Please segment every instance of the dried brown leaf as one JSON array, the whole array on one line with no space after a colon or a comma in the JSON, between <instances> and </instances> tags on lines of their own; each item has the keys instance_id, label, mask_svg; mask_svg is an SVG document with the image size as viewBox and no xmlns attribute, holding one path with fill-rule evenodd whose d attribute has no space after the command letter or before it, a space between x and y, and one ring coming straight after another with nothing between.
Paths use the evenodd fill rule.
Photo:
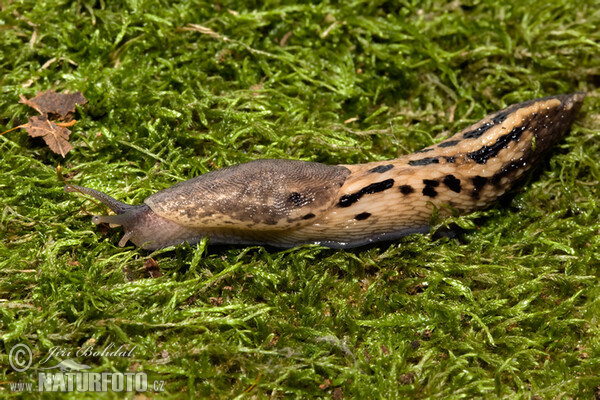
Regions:
<instances>
[{"instance_id":1,"label":"dried brown leaf","mask_svg":"<svg viewBox=\"0 0 600 400\"><path fill-rule=\"evenodd\" d=\"M31 137L42 137L51 150L55 153L64 156L73 148L68 141L71 131L64 127L56 125L53 121L48 120L47 115L41 115L39 116L29 117L28 123L23 126Z\"/></svg>"},{"instance_id":2,"label":"dried brown leaf","mask_svg":"<svg viewBox=\"0 0 600 400\"><path fill-rule=\"evenodd\" d=\"M149 274L151 278L157 278L163 275L158 264L153 258L150 258L145 261L144 266L145 271Z\"/></svg>"},{"instance_id":3,"label":"dried brown leaf","mask_svg":"<svg viewBox=\"0 0 600 400\"><path fill-rule=\"evenodd\" d=\"M35 109L41 114L49 114L52 119L57 119L63 121L68 121L72 120L75 112L75 106L78 104L84 104L88 102L81 92L77 92L69 94L65 93L57 93L52 90L48 90L44 92L38 92L36 96L30 99L27 99L21 95L19 103L25 104Z\"/></svg>"}]
</instances>

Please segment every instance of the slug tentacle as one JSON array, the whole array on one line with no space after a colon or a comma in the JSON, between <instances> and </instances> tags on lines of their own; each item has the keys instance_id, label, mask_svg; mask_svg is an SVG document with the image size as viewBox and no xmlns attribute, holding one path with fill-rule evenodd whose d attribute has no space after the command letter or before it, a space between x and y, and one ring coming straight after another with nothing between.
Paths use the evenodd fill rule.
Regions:
<instances>
[{"instance_id":1,"label":"slug tentacle","mask_svg":"<svg viewBox=\"0 0 600 400\"><path fill-rule=\"evenodd\" d=\"M107 206L113 211L118 214L122 214L135 207L134 206L121 202L102 192L92 189L85 187L69 184L64 187L65 192L80 192L88 195L98 200Z\"/></svg>"},{"instance_id":2,"label":"slug tentacle","mask_svg":"<svg viewBox=\"0 0 600 400\"><path fill-rule=\"evenodd\" d=\"M71 186L109 205L118 215L94 217L94 221L122 225L126 233L118 245L124 246L128 240L147 249L156 249L183 242L196 243L207 235L212 243L231 244L265 244L280 247L291 247L312 242L335 248L355 247L382 240L392 240L411 233L426 232L435 206L441 215L448 215L451 209L464 213L487 207L503 194L567 132L583 102L585 94L578 93L543 98L513 105L495 113L441 142L412 154L388 161L354 165L329 166L317 163L289 160L259 160L211 172L181 183L151 196L141 206L129 206L93 189Z\"/></svg>"}]
</instances>

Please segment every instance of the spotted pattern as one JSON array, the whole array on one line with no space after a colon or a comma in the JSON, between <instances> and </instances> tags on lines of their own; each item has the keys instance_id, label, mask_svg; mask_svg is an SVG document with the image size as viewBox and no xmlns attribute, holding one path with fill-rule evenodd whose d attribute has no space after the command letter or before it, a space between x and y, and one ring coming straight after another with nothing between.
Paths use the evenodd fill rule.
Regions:
<instances>
[{"instance_id":1,"label":"spotted pattern","mask_svg":"<svg viewBox=\"0 0 600 400\"><path fill-rule=\"evenodd\" d=\"M439 182L435 180L425 179L423 181L424 187L422 191L423 195L426 196L431 197L435 197L439 194L438 193L435 188L439 187Z\"/></svg>"},{"instance_id":2,"label":"spotted pattern","mask_svg":"<svg viewBox=\"0 0 600 400\"><path fill-rule=\"evenodd\" d=\"M445 141L439 144L438 143L438 147L443 148L452 147L460 143L460 140L447 140L449 141Z\"/></svg>"},{"instance_id":3,"label":"spotted pattern","mask_svg":"<svg viewBox=\"0 0 600 400\"><path fill-rule=\"evenodd\" d=\"M363 196L367 194L371 194L380 192L388 189L392 187L394 183L394 179L389 179L379 182L373 183L359 190L357 193L347 194L341 197L338 204L341 207L348 207L355 203Z\"/></svg>"},{"instance_id":4,"label":"spotted pattern","mask_svg":"<svg viewBox=\"0 0 600 400\"><path fill-rule=\"evenodd\" d=\"M424 158L415 160L410 160L407 165L414 166L424 166L432 164L438 164L440 160L436 157L428 157Z\"/></svg>"},{"instance_id":5,"label":"spotted pattern","mask_svg":"<svg viewBox=\"0 0 600 400\"><path fill-rule=\"evenodd\" d=\"M374 173L383 173L388 171L394 167L393 164L387 164L385 165L380 165L369 170L369 172Z\"/></svg>"},{"instance_id":6,"label":"spotted pattern","mask_svg":"<svg viewBox=\"0 0 600 400\"><path fill-rule=\"evenodd\" d=\"M365 220L371 216L372 215L368 212L364 212L355 216L355 219L360 221Z\"/></svg>"},{"instance_id":7,"label":"spotted pattern","mask_svg":"<svg viewBox=\"0 0 600 400\"><path fill-rule=\"evenodd\" d=\"M458 179L453 175L446 175L443 180L443 183L451 190L456 193L460 193L461 189L461 183L459 179Z\"/></svg>"},{"instance_id":8,"label":"spotted pattern","mask_svg":"<svg viewBox=\"0 0 600 400\"><path fill-rule=\"evenodd\" d=\"M410 195L408 194L414 193L414 188L409 185L401 185L399 188L400 192L405 195Z\"/></svg>"}]
</instances>

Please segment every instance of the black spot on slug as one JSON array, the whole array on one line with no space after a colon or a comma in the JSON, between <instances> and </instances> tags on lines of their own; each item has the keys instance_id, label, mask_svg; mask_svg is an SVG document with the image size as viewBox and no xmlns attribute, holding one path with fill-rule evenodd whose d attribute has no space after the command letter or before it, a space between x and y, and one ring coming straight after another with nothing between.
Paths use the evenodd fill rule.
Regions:
<instances>
[{"instance_id":1,"label":"black spot on slug","mask_svg":"<svg viewBox=\"0 0 600 400\"><path fill-rule=\"evenodd\" d=\"M374 173L383 173L393 168L393 166L392 164L389 164L385 165L381 165L373 168L367 171L367 172Z\"/></svg>"},{"instance_id":2,"label":"black spot on slug","mask_svg":"<svg viewBox=\"0 0 600 400\"><path fill-rule=\"evenodd\" d=\"M489 146L484 146L477 150L473 152L467 153L467 157L470 158L479 164L485 164L489 159L497 156L500 150L506 148L508 144L512 141L518 142L523 132L527 128L524 126L520 126L514 128L511 132L505 135L499 136L496 142Z\"/></svg>"},{"instance_id":3,"label":"black spot on slug","mask_svg":"<svg viewBox=\"0 0 600 400\"><path fill-rule=\"evenodd\" d=\"M446 161L449 163L455 163L455 156L447 156L449 157L445 157Z\"/></svg>"},{"instance_id":4,"label":"black spot on slug","mask_svg":"<svg viewBox=\"0 0 600 400\"><path fill-rule=\"evenodd\" d=\"M435 164L439 163L439 159L436 157L428 157L426 158L410 161L407 163L411 166L423 166L431 164Z\"/></svg>"},{"instance_id":5,"label":"black spot on slug","mask_svg":"<svg viewBox=\"0 0 600 400\"><path fill-rule=\"evenodd\" d=\"M403 185L399 187L400 192L404 195L406 195L410 194L414 192L414 188L409 185Z\"/></svg>"},{"instance_id":6,"label":"black spot on slug","mask_svg":"<svg viewBox=\"0 0 600 400\"><path fill-rule=\"evenodd\" d=\"M432 148L427 148L414 152L417 153L424 153L429 152L433 150Z\"/></svg>"},{"instance_id":7,"label":"black spot on slug","mask_svg":"<svg viewBox=\"0 0 600 400\"><path fill-rule=\"evenodd\" d=\"M342 196L339 201L338 206L341 207L348 207L358 201L363 195L367 194L371 194L383 191L388 189L392 187L394 183L394 179L388 179L383 181L374 183L367 186L363 188L359 191L355 193Z\"/></svg>"},{"instance_id":8,"label":"black spot on slug","mask_svg":"<svg viewBox=\"0 0 600 400\"><path fill-rule=\"evenodd\" d=\"M486 184L488 179L485 177L483 177L478 175L474 177L473 176L472 180L474 187L475 188L479 190Z\"/></svg>"},{"instance_id":9,"label":"black spot on slug","mask_svg":"<svg viewBox=\"0 0 600 400\"><path fill-rule=\"evenodd\" d=\"M500 124L506 120L506 119L513 111L512 109L508 109L501 112L497 113L497 115L492 118L492 122L497 125L498 124Z\"/></svg>"},{"instance_id":10,"label":"black spot on slug","mask_svg":"<svg viewBox=\"0 0 600 400\"><path fill-rule=\"evenodd\" d=\"M371 184L367 186L360 190L360 193L365 194L370 194L383 191L392 187L394 183L394 179L388 179L383 181Z\"/></svg>"},{"instance_id":11,"label":"black spot on slug","mask_svg":"<svg viewBox=\"0 0 600 400\"><path fill-rule=\"evenodd\" d=\"M478 138L480 137L492 127L495 125L489 123L485 123L481 126L473 130L466 132L463 134L463 138L467 139L474 138Z\"/></svg>"},{"instance_id":12,"label":"black spot on slug","mask_svg":"<svg viewBox=\"0 0 600 400\"><path fill-rule=\"evenodd\" d=\"M477 175L478 176L472 177L472 181L474 188L472 193L472 197L478 197L481 190L486 184L488 182L488 178Z\"/></svg>"},{"instance_id":13,"label":"black spot on slug","mask_svg":"<svg viewBox=\"0 0 600 400\"><path fill-rule=\"evenodd\" d=\"M443 180L443 183L451 190L457 193L460 193L461 189L461 181L458 179L453 175L446 175Z\"/></svg>"},{"instance_id":14,"label":"black spot on slug","mask_svg":"<svg viewBox=\"0 0 600 400\"><path fill-rule=\"evenodd\" d=\"M424 179L423 182L425 186L422 191L423 195L430 197L436 197L438 193L435 189L435 187L439 186L439 182L435 180Z\"/></svg>"},{"instance_id":15,"label":"black spot on slug","mask_svg":"<svg viewBox=\"0 0 600 400\"><path fill-rule=\"evenodd\" d=\"M436 191L433 187L429 186L425 186L422 191L423 195L430 197L435 197L437 196L437 192Z\"/></svg>"},{"instance_id":16,"label":"black spot on slug","mask_svg":"<svg viewBox=\"0 0 600 400\"><path fill-rule=\"evenodd\" d=\"M451 147L456 145L456 144L460 143L460 140L450 140L452 141L447 141L439 143L438 146L438 147L443 148Z\"/></svg>"},{"instance_id":17,"label":"black spot on slug","mask_svg":"<svg viewBox=\"0 0 600 400\"><path fill-rule=\"evenodd\" d=\"M362 196L359 191L358 193L350 194L345 195L340 198L338 205L340 207L348 207L358 201L361 196Z\"/></svg>"},{"instance_id":18,"label":"black spot on slug","mask_svg":"<svg viewBox=\"0 0 600 400\"><path fill-rule=\"evenodd\" d=\"M367 212L363 212L355 216L355 219L358 220L364 220L370 217L371 215L371 214Z\"/></svg>"},{"instance_id":19,"label":"black spot on slug","mask_svg":"<svg viewBox=\"0 0 600 400\"><path fill-rule=\"evenodd\" d=\"M309 213L305 215L301 218L304 220L307 220L315 217L315 214L311 213Z\"/></svg>"}]
</instances>

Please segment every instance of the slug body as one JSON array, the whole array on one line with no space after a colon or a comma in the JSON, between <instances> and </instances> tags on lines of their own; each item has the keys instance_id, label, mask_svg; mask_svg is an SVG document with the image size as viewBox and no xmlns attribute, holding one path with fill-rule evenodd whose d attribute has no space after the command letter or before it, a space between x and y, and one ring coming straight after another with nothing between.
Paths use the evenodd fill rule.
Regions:
<instances>
[{"instance_id":1,"label":"slug body","mask_svg":"<svg viewBox=\"0 0 600 400\"><path fill-rule=\"evenodd\" d=\"M385 240L392 240L411 233L426 232L435 206L441 215L451 214L451 209L464 213L487 207L506 191L567 132L582 104L585 94L579 93L542 98L513 105L489 116L447 139L415 153L389 161L352 165L329 166L317 163L289 160L259 160L214 171L175 185L149 197L139 206L127 205L93 189L70 185L65 188L69 192L78 191L91 195L111 208L118 215L93 217L93 222L124 226L125 233L118 245L125 246L128 241L150 250L186 242L193 244L208 236L212 244L263 244L286 248L309 243L315 243L334 248L349 248Z\"/></svg>"}]
</instances>

